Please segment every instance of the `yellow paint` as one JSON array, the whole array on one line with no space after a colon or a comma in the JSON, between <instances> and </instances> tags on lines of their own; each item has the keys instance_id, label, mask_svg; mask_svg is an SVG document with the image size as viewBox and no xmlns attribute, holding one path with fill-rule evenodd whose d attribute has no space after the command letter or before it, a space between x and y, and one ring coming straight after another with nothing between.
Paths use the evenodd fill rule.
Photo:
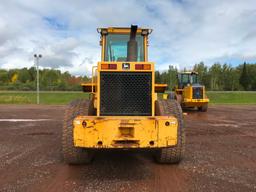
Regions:
<instances>
[{"instance_id":1,"label":"yellow paint","mask_svg":"<svg viewBox=\"0 0 256 192\"><path fill-rule=\"evenodd\" d=\"M184 88L182 94L182 95L184 99L187 98L192 99L193 94L192 91L192 86L190 85L185 87Z\"/></svg>"},{"instance_id":2,"label":"yellow paint","mask_svg":"<svg viewBox=\"0 0 256 192\"><path fill-rule=\"evenodd\" d=\"M177 136L178 120L173 116L155 116L155 102L157 99L157 95L156 91L163 90L168 86L165 84L155 84L155 70L153 62L148 62L148 35L144 35L144 48L145 62L108 62L104 61L106 39L106 35L102 33L100 43L101 47L101 60L93 70L92 81L90 84L81 84L87 88L92 92L94 105L97 111L97 116L77 116L73 121L73 130L74 144L76 147L95 148L155 148L173 146L177 144ZM139 73L144 72L148 72L152 74L152 116L100 116L100 88L100 73L104 71L113 72L111 73L120 72L135 72ZM98 32L102 32L102 30L107 30L108 33L129 34L130 32L130 28L104 28L98 29ZM151 65L151 68L147 70L135 70L135 64L146 64ZM118 69L102 69L100 64L116 64ZM130 69L123 69L122 67L123 63L130 63ZM141 34L143 30L147 30L151 33L150 29L143 29L139 28L136 34Z\"/></svg>"},{"instance_id":3,"label":"yellow paint","mask_svg":"<svg viewBox=\"0 0 256 192\"><path fill-rule=\"evenodd\" d=\"M81 86L85 88L84 92L88 92L91 93L92 91L92 86L93 88L93 89L96 93L97 87L97 83L93 82L95 83L81 83ZM164 93L167 87L167 84L155 84L155 93L163 93L167 96L169 95L165 93Z\"/></svg>"},{"instance_id":4,"label":"yellow paint","mask_svg":"<svg viewBox=\"0 0 256 192\"><path fill-rule=\"evenodd\" d=\"M148 60L148 37L146 36L144 36L144 59L146 63Z\"/></svg>"},{"instance_id":5,"label":"yellow paint","mask_svg":"<svg viewBox=\"0 0 256 192\"><path fill-rule=\"evenodd\" d=\"M97 29L99 32L103 30L106 30L108 33L113 34L129 34L130 32L130 28L111 27L110 27L108 28L99 28ZM106 35L101 35L100 45L102 46L101 51L101 59L102 63L104 61L105 51L106 39ZM148 60L148 35L145 35L144 38L144 59L146 63ZM137 35L141 35L142 30L145 30L149 32L149 35L152 31L152 29L137 28Z\"/></svg>"},{"instance_id":6,"label":"yellow paint","mask_svg":"<svg viewBox=\"0 0 256 192\"><path fill-rule=\"evenodd\" d=\"M169 116L157 116L153 118L151 117L138 116L130 117L117 116L113 117L107 116L102 117L88 116L79 116L73 121L74 129L74 144L76 147L99 148L147 148L152 147L150 148L173 146L177 144L177 121L175 117ZM81 124L86 121L86 128Z\"/></svg>"},{"instance_id":7,"label":"yellow paint","mask_svg":"<svg viewBox=\"0 0 256 192\"><path fill-rule=\"evenodd\" d=\"M210 102L206 95L205 86L203 86L203 98L201 99L193 99L193 86L191 84L187 84L183 89L178 89L176 85L175 89L175 93L182 96L182 99L181 104L186 107L200 107ZM198 75L198 72L192 71L188 71L184 72L181 72L181 74L189 74L193 73Z\"/></svg>"},{"instance_id":8,"label":"yellow paint","mask_svg":"<svg viewBox=\"0 0 256 192\"><path fill-rule=\"evenodd\" d=\"M11 82L14 83L16 82L18 78L18 74L16 73L15 72L11 78Z\"/></svg>"},{"instance_id":9,"label":"yellow paint","mask_svg":"<svg viewBox=\"0 0 256 192\"><path fill-rule=\"evenodd\" d=\"M101 62L98 62L98 69L100 73L100 71L104 71L121 72L150 72L154 71L154 63L152 62L118 62L112 61L110 62L105 61ZM151 65L151 69L147 70L136 70L135 68L135 64L149 64ZM101 68L101 64L117 64L117 69L103 69ZM129 70L123 69L122 68L122 64L124 63L128 63L130 64L130 68Z\"/></svg>"},{"instance_id":10,"label":"yellow paint","mask_svg":"<svg viewBox=\"0 0 256 192\"><path fill-rule=\"evenodd\" d=\"M190 73L198 74L198 72L194 71L184 71L180 73L185 74L192 74Z\"/></svg>"},{"instance_id":11,"label":"yellow paint","mask_svg":"<svg viewBox=\"0 0 256 192\"><path fill-rule=\"evenodd\" d=\"M182 98L183 96L182 104L187 107L199 107L204 105L205 104L209 103L209 99L206 96L205 92L205 88L203 85L203 99L193 99L193 87L190 85L189 85L185 87L184 88L182 92Z\"/></svg>"},{"instance_id":12,"label":"yellow paint","mask_svg":"<svg viewBox=\"0 0 256 192\"><path fill-rule=\"evenodd\" d=\"M109 27L107 28L98 28L97 31L100 31L98 32L105 30L109 33L124 34L130 33L130 28L128 27ZM138 34L141 34L142 30L148 30L150 34L152 31L152 29L140 28L138 28L137 31Z\"/></svg>"},{"instance_id":13,"label":"yellow paint","mask_svg":"<svg viewBox=\"0 0 256 192\"><path fill-rule=\"evenodd\" d=\"M168 94L166 93L163 94L163 99L167 100L168 98Z\"/></svg>"}]
</instances>

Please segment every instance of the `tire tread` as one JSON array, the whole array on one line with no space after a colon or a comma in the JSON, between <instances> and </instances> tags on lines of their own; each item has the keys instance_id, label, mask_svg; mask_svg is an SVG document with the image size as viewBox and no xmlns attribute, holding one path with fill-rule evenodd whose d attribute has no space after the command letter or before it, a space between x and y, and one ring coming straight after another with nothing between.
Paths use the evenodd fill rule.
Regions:
<instances>
[{"instance_id":1,"label":"tire tread","mask_svg":"<svg viewBox=\"0 0 256 192\"><path fill-rule=\"evenodd\" d=\"M175 100L159 100L157 101L156 102L156 111L157 115L164 116L173 116L177 118L178 122L178 142L176 146L172 147L170 147L162 148L158 150L156 155L156 159L158 163L179 163L182 159L184 155L185 149L185 131L184 126L183 115L181 107L179 103Z\"/></svg>"},{"instance_id":2,"label":"tire tread","mask_svg":"<svg viewBox=\"0 0 256 192\"><path fill-rule=\"evenodd\" d=\"M73 135L73 121L76 116L81 115L93 115L93 111L94 112L92 103L90 100L82 99L78 99L71 102L70 103L66 108L64 117L62 133L62 150L64 161L70 164L82 164L91 162L92 158L92 152L87 149L82 148L74 146Z\"/></svg>"}]
</instances>

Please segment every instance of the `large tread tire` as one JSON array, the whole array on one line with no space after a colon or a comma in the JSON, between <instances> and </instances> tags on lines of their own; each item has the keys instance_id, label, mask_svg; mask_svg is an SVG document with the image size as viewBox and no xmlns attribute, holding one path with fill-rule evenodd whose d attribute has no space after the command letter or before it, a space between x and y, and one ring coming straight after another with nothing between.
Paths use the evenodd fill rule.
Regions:
<instances>
[{"instance_id":1,"label":"large tread tire","mask_svg":"<svg viewBox=\"0 0 256 192\"><path fill-rule=\"evenodd\" d=\"M177 101L181 106L182 102L182 95L178 94L176 94L176 99Z\"/></svg>"},{"instance_id":2,"label":"large tread tire","mask_svg":"<svg viewBox=\"0 0 256 192\"><path fill-rule=\"evenodd\" d=\"M177 99L175 97L175 93L174 92L170 92L168 95L168 99L173 100Z\"/></svg>"},{"instance_id":3,"label":"large tread tire","mask_svg":"<svg viewBox=\"0 0 256 192\"><path fill-rule=\"evenodd\" d=\"M69 164L83 164L90 163L93 157L93 153L91 150L74 146L73 135L73 119L79 115L82 115L91 116L95 114L93 106L92 101L84 99L78 99L73 101L66 107L63 125L62 136L62 149L64 161L68 163Z\"/></svg>"},{"instance_id":4,"label":"large tread tire","mask_svg":"<svg viewBox=\"0 0 256 192\"><path fill-rule=\"evenodd\" d=\"M180 105L177 101L173 100L160 100L156 101L156 115L163 116L173 116L177 118L178 122L178 132L177 139L178 141L176 146L169 147L158 149L155 155L155 158L158 163L178 163L182 160L185 150L185 133L182 110Z\"/></svg>"},{"instance_id":5,"label":"large tread tire","mask_svg":"<svg viewBox=\"0 0 256 192\"><path fill-rule=\"evenodd\" d=\"M199 107L198 108L199 111L203 112L207 112L208 108L208 104L204 104L203 106Z\"/></svg>"}]
</instances>

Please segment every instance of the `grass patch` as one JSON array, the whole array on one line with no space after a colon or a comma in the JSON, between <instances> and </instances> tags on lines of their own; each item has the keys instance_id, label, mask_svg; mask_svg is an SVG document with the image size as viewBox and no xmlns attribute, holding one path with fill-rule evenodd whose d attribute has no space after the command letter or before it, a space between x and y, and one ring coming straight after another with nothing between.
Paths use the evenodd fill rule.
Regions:
<instances>
[{"instance_id":1,"label":"grass patch","mask_svg":"<svg viewBox=\"0 0 256 192\"><path fill-rule=\"evenodd\" d=\"M0 102L4 104L27 104L32 103L32 101L30 97L17 95L0 95Z\"/></svg>"},{"instance_id":2,"label":"grass patch","mask_svg":"<svg viewBox=\"0 0 256 192\"><path fill-rule=\"evenodd\" d=\"M235 92L220 92L208 91L207 94L210 100L210 104L256 104L256 92L245 92L241 91ZM80 98L89 98L89 94L88 93L78 92L58 92L44 91L40 93L40 104L66 104L75 99ZM0 104L36 104L36 92L2 91L0 93Z\"/></svg>"},{"instance_id":3,"label":"grass patch","mask_svg":"<svg viewBox=\"0 0 256 192\"><path fill-rule=\"evenodd\" d=\"M247 92L243 91L231 92L220 92L208 91L207 94L210 100L210 103L215 104L256 104L256 92L251 92L253 91Z\"/></svg>"},{"instance_id":4,"label":"grass patch","mask_svg":"<svg viewBox=\"0 0 256 192\"><path fill-rule=\"evenodd\" d=\"M78 92L41 92L40 95L40 104L66 104L75 99L82 98L89 98L89 94L88 93ZM0 104L36 104L37 98L37 97L36 93L32 92L0 92Z\"/></svg>"}]
</instances>

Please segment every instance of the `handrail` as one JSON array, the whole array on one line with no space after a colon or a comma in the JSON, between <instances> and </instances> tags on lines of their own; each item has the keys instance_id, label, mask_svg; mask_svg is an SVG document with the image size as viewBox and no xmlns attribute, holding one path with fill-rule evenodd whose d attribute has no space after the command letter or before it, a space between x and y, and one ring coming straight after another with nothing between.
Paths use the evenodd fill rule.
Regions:
<instances>
[{"instance_id":1,"label":"handrail","mask_svg":"<svg viewBox=\"0 0 256 192\"><path fill-rule=\"evenodd\" d=\"M97 66L93 66L92 69L92 80L91 78L92 82L92 89L91 93L94 93L94 69L97 69Z\"/></svg>"}]
</instances>

